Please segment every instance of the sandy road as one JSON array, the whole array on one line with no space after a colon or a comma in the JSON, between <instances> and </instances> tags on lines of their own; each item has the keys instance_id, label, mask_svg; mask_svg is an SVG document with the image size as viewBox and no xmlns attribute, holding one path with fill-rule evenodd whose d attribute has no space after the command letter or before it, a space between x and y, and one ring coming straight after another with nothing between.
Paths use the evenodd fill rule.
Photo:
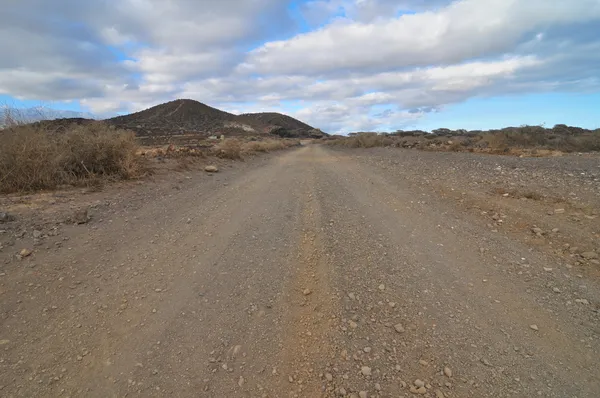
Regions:
<instances>
[{"instance_id":1,"label":"sandy road","mask_svg":"<svg viewBox=\"0 0 600 398\"><path fill-rule=\"evenodd\" d=\"M491 232L481 221L461 212L451 203L397 177L397 173L415 173L419 170L380 170L358 162L350 156L314 145L283 153L261 164L219 176L219 181L192 176L180 189L165 194L160 188L146 187L142 205L113 214L98 214L89 225L64 228L67 244L48 250L36 249L33 255L17 263L8 249L0 253L1 264L0 389L1 396L114 397L130 396L231 397L407 396L444 397L600 397L600 329L596 313L565 304L565 292L583 289L591 307L600 301L599 281L577 278L576 271L565 269L558 259L532 249L516 238Z\"/></svg>"}]
</instances>

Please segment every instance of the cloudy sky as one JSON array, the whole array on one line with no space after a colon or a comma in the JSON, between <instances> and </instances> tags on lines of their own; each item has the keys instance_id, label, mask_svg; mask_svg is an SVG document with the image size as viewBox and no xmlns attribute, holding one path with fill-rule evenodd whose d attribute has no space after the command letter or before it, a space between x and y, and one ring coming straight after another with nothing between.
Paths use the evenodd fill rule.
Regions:
<instances>
[{"instance_id":1,"label":"cloudy sky","mask_svg":"<svg viewBox=\"0 0 600 398\"><path fill-rule=\"evenodd\" d=\"M21 107L43 104L59 109L86 110L98 115L112 115L136 111L177 98L191 98L231 112L281 111L329 132L368 130L385 131L412 128L491 128L509 125L566 123L591 128L600 127L600 0L170 0L3 0L0 22L0 103Z\"/></svg>"}]
</instances>

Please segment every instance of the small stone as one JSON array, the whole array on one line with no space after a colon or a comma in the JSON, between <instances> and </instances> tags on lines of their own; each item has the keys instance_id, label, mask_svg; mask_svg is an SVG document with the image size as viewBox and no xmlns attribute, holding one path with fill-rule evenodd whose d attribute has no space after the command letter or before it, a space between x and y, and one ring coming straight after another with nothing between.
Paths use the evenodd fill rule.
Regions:
<instances>
[{"instance_id":1,"label":"small stone","mask_svg":"<svg viewBox=\"0 0 600 398\"><path fill-rule=\"evenodd\" d=\"M385 286L384 284L380 284L378 287L378 289L382 291L385 290Z\"/></svg>"},{"instance_id":2,"label":"small stone","mask_svg":"<svg viewBox=\"0 0 600 398\"><path fill-rule=\"evenodd\" d=\"M312 292L311 290L307 288L307 290L306 288L303 292L303 295L307 296L311 294Z\"/></svg>"},{"instance_id":3,"label":"small stone","mask_svg":"<svg viewBox=\"0 0 600 398\"><path fill-rule=\"evenodd\" d=\"M421 381L423 380L417 379L414 381L414 385L418 388L424 387L425 386L425 382Z\"/></svg>"},{"instance_id":4,"label":"small stone","mask_svg":"<svg viewBox=\"0 0 600 398\"><path fill-rule=\"evenodd\" d=\"M435 390L436 398L445 398L445 396L441 390L437 389Z\"/></svg>"},{"instance_id":5,"label":"small stone","mask_svg":"<svg viewBox=\"0 0 600 398\"><path fill-rule=\"evenodd\" d=\"M4 223L12 221L16 220L15 219L15 217L10 214L6 212L0 212L0 223Z\"/></svg>"},{"instance_id":6,"label":"small stone","mask_svg":"<svg viewBox=\"0 0 600 398\"><path fill-rule=\"evenodd\" d=\"M33 233L33 237L34 239L38 239L42 237L42 232L38 230L34 230Z\"/></svg>"},{"instance_id":7,"label":"small stone","mask_svg":"<svg viewBox=\"0 0 600 398\"><path fill-rule=\"evenodd\" d=\"M427 389L424 387L418 387L420 388L416 388L418 389L416 390L418 394L423 395L427 393Z\"/></svg>"},{"instance_id":8,"label":"small stone","mask_svg":"<svg viewBox=\"0 0 600 398\"><path fill-rule=\"evenodd\" d=\"M212 165L209 165L204 168L205 172L214 173L218 172L219 170L216 166Z\"/></svg>"},{"instance_id":9,"label":"small stone","mask_svg":"<svg viewBox=\"0 0 600 398\"><path fill-rule=\"evenodd\" d=\"M405 331L405 330L402 324L396 324L395 326L394 324L394 329L395 329L397 333L404 333Z\"/></svg>"},{"instance_id":10,"label":"small stone","mask_svg":"<svg viewBox=\"0 0 600 398\"><path fill-rule=\"evenodd\" d=\"M396 303L394 302L389 302L388 304L391 308L395 308L396 307Z\"/></svg>"},{"instance_id":11,"label":"small stone","mask_svg":"<svg viewBox=\"0 0 600 398\"><path fill-rule=\"evenodd\" d=\"M565 209L559 208L560 209L555 209L554 212L556 214L561 214L565 213Z\"/></svg>"},{"instance_id":12,"label":"small stone","mask_svg":"<svg viewBox=\"0 0 600 398\"><path fill-rule=\"evenodd\" d=\"M368 393L365 391L360 391L359 393L359 397L362 398L368 398Z\"/></svg>"},{"instance_id":13,"label":"small stone","mask_svg":"<svg viewBox=\"0 0 600 398\"><path fill-rule=\"evenodd\" d=\"M597 259L598 257L598 253L591 251L587 252L581 253L581 257L588 260L593 259Z\"/></svg>"},{"instance_id":14,"label":"small stone","mask_svg":"<svg viewBox=\"0 0 600 398\"><path fill-rule=\"evenodd\" d=\"M561 290L559 288L555 287L553 288L553 292L557 293L561 293Z\"/></svg>"},{"instance_id":15,"label":"small stone","mask_svg":"<svg viewBox=\"0 0 600 398\"><path fill-rule=\"evenodd\" d=\"M451 378L453 374L451 369L450 368L446 366L443 371L445 376L448 376L446 377Z\"/></svg>"},{"instance_id":16,"label":"small stone","mask_svg":"<svg viewBox=\"0 0 600 398\"><path fill-rule=\"evenodd\" d=\"M531 327L530 328L535 331L538 331L539 329L537 325L533 324L529 326Z\"/></svg>"},{"instance_id":17,"label":"small stone","mask_svg":"<svg viewBox=\"0 0 600 398\"><path fill-rule=\"evenodd\" d=\"M545 267L543 267L544 271L547 272L552 272L553 270L553 268Z\"/></svg>"},{"instance_id":18,"label":"small stone","mask_svg":"<svg viewBox=\"0 0 600 398\"><path fill-rule=\"evenodd\" d=\"M423 366L428 366L429 363L426 361L421 359L420 361L419 359L419 364Z\"/></svg>"},{"instance_id":19,"label":"small stone","mask_svg":"<svg viewBox=\"0 0 600 398\"><path fill-rule=\"evenodd\" d=\"M32 251L28 249L25 248L21 250L19 254L21 258L25 258L30 256L32 253Z\"/></svg>"},{"instance_id":20,"label":"small stone","mask_svg":"<svg viewBox=\"0 0 600 398\"><path fill-rule=\"evenodd\" d=\"M362 368L361 366L361 373L365 376L371 376L372 372L371 368L367 366L363 366Z\"/></svg>"},{"instance_id":21,"label":"small stone","mask_svg":"<svg viewBox=\"0 0 600 398\"><path fill-rule=\"evenodd\" d=\"M364 347L363 350L365 353L370 353L371 351L371 347Z\"/></svg>"},{"instance_id":22,"label":"small stone","mask_svg":"<svg viewBox=\"0 0 600 398\"><path fill-rule=\"evenodd\" d=\"M83 208L85 209L80 209L75 212L73 216L73 222L77 224L86 224L90 219L87 208Z\"/></svg>"},{"instance_id":23,"label":"small stone","mask_svg":"<svg viewBox=\"0 0 600 398\"><path fill-rule=\"evenodd\" d=\"M580 304L589 305L589 301L586 299L575 299L575 302Z\"/></svg>"},{"instance_id":24,"label":"small stone","mask_svg":"<svg viewBox=\"0 0 600 398\"><path fill-rule=\"evenodd\" d=\"M346 395L346 391L345 388L341 387L339 389L339 393L341 396L345 396Z\"/></svg>"},{"instance_id":25,"label":"small stone","mask_svg":"<svg viewBox=\"0 0 600 398\"><path fill-rule=\"evenodd\" d=\"M558 228L553 228L552 231L553 233L557 233L561 230Z\"/></svg>"},{"instance_id":26,"label":"small stone","mask_svg":"<svg viewBox=\"0 0 600 398\"><path fill-rule=\"evenodd\" d=\"M332 382L333 380L333 375L331 373L327 373L326 372L325 377L328 382Z\"/></svg>"},{"instance_id":27,"label":"small stone","mask_svg":"<svg viewBox=\"0 0 600 398\"><path fill-rule=\"evenodd\" d=\"M356 297L354 293L348 293L348 297L352 300L356 300Z\"/></svg>"},{"instance_id":28,"label":"small stone","mask_svg":"<svg viewBox=\"0 0 600 398\"><path fill-rule=\"evenodd\" d=\"M352 329L356 329L358 326L359 325L355 322L351 320L350 319L349 324Z\"/></svg>"},{"instance_id":29,"label":"small stone","mask_svg":"<svg viewBox=\"0 0 600 398\"><path fill-rule=\"evenodd\" d=\"M538 236L543 234L543 230L540 228L535 227L530 230L535 234L538 235Z\"/></svg>"},{"instance_id":30,"label":"small stone","mask_svg":"<svg viewBox=\"0 0 600 398\"><path fill-rule=\"evenodd\" d=\"M381 385L379 383L375 383L375 385L374 386L376 391L381 391L382 389Z\"/></svg>"}]
</instances>

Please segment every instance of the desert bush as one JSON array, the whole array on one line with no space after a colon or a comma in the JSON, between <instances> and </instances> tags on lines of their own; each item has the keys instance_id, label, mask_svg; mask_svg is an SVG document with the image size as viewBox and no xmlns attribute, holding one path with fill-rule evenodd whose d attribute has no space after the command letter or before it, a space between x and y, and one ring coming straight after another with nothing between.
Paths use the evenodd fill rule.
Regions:
<instances>
[{"instance_id":1,"label":"desert bush","mask_svg":"<svg viewBox=\"0 0 600 398\"><path fill-rule=\"evenodd\" d=\"M226 159L236 160L240 160L242 157L242 143L237 139L225 139L224 141L215 147L216 152L216 156Z\"/></svg>"},{"instance_id":2,"label":"desert bush","mask_svg":"<svg viewBox=\"0 0 600 398\"><path fill-rule=\"evenodd\" d=\"M52 189L65 184L80 184L89 182L96 186L100 178L109 177L123 179L134 177L140 173L141 165L136 155L137 143L133 133L121 130L114 130L101 123L95 123L85 126L74 126L59 134L51 134L40 125L13 126L0 132L0 191L4 193L45 189Z\"/></svg>"}]
</instances>

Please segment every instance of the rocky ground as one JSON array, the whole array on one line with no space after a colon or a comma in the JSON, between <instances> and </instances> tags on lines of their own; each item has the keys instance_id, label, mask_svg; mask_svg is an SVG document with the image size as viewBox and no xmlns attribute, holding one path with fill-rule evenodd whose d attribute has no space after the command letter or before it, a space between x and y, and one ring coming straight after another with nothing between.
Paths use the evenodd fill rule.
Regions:
<instances>
[{"instance_id":1,"label":"rocky ground","mask_svg":"<svg viewBox=\"0 0 600 398\"><path fill-rule=\"evenodd\" d=\"M337 397L600 397L600 322L599 157L590 155L532 159L458 153L431 153L397 149L333 150L315 144L301 148L236 164L222 163L218 173L204 173L203 165L142 181L111 186L99 192L70 192L1 198L0 209L11 214L0 223L0 396L28 396Z\"/></svg>"}]
</instances>

